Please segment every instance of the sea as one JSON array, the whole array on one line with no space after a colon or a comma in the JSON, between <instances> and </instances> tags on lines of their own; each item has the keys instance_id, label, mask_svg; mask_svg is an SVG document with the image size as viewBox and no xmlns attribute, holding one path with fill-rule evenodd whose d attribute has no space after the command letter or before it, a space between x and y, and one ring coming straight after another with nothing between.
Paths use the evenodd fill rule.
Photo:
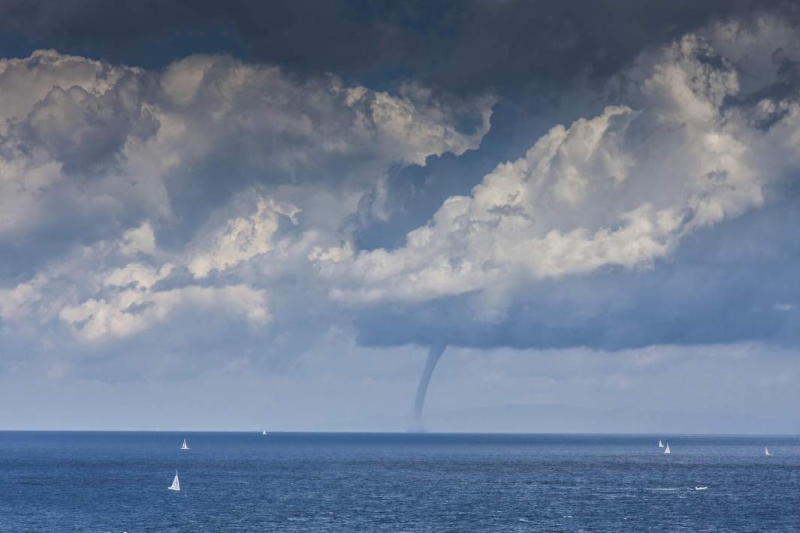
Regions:
<instances>
[{"instance_id":1,"label":"sea","mask_svg":"<svg viewBox=\"0 0 800 533\"><path fill-rule=\"evenodd\" d=\"M603 531L800 532L800 436L584 435L293 433L112 432L14 432L0 432L0 532L325 532L329 531L390 532L599 532ZM181 492L167 490L177 470ZM670 456L657 447L659 438L671 446ZM191 449L179 450L184 437ZM765 445L773 456L764 456Z\"/></svg>"}]
</instances>

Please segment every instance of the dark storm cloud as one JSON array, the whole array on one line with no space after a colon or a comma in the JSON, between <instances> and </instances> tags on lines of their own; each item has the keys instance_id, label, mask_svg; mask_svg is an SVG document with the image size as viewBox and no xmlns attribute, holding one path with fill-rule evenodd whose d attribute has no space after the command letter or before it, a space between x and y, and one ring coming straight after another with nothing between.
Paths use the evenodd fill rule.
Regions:
<instances>
[{"instance_id":1,"label":"dark storm cloud","mask_svg":"<svg viewBox=\"0 0 800 533\"><path fill-rule=\"evenodd\" d=\"M576 0L559 2L507 0L373 2L368 0L192 1L11 0L1 0L0 5L0 30L6 37L0 41L0 51L24 56L35 47L46 47L148 67L163 65L177 58L196 52L227 52L246 59L278 64L299 72L331 71L373 82L412 77L453 91L472 92L493 89L508 93L530 84L564 83L580 73L603 77L616 71L645 47L668 41L709 22L713 17L742 16L756 9L780 7L786 16L797 17L793 2L773 0L756 2L719 0L695 1Z\"/></svg>"},{"instance_id":2,"label":"dark storm cloud","mask_svg":"<svg viewBox=\"0 0 800 533\"><path fill-rule=\"evenodd\" d=\"M191 53L206 52L231 52L238 56L291 66L301 70L358 70L386 63L401 63L400 58L407 53L413 32L401 29L398 19L406 9L399 6L384 12L366 2L285 0L268 2L234 0L226 2L204 0L150 1L123 0L111 3L100 0L74 0L63 2L55 0L3 0L0 4L0 29L24 37L29 45L54 47L61 50L100 56L113 62L129 62L145 66L159 66Z\"/></svg>"}]
</instances>

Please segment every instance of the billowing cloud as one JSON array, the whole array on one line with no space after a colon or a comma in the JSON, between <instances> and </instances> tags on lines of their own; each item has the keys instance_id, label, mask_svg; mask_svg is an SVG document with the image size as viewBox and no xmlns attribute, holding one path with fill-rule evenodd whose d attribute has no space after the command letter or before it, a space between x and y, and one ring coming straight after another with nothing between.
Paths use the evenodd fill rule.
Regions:
<instances>
[{"instance_id":1,"label":"billowing cloud","mask_svg":"<svg viewBox=\"0 0 800 533\"><path fill-rule=\"evenodd\" d=\"M0 89L10 97L0 103L0 254L5 258L0 285L0 336L15 351L5 358L24 357L23 345L36 356L76 365L82 373L146 375L154 367L167 374L219 366L231 358L243 365L286 364L332 331L343 330L365 344L408 344L563 348L578 345L611 350L659 344L790 340L798 303L793 293L778 290L797 244L789 239L775 259L773 282L757 298L748 294L757 266L741 263L741 279L719 280L720 273L739 268L738 259L714 261L759 236L746 222L773 227L777 194L787 190L800 165L800 113L792 76L794 29L769 16L762 22L720 22L643 53L602 85L580 84L567 98L587 101L585 116L556 124L546 114L547 129L526 137L522 150L499 149L509 138L507 116L492 116L495 95L457 96L411 79L382 91L322 73L301 76L277 66L242 61L227 55L193 55L156 69L142 69L48 51L0 62ZM363 235L389 227L402 239L384 247L365 246ZM693 316L714 315L718 323L684 319L681 309Z\"/></svg>"},{"instance_id":2,"label":"billowing cloud","mask_svg":"<svg viewBox=\"0 0 800 533\"><path fill-rule=\"evenodd\" d=\"M201 246L189 262L188 267L193 274L200 277L208 275L211 270L222 270L272 250L273 238L279 227L279 216L285 216L296 225L296 216L300 211L294 205L280 206L261 198L257 204L255 213L247 217L238 217L227 222L224 227L210 236L211 242Z\"/></svg>"},{"instance_id":3,"label":"billowing cloud","mask_svg":"<svg viewBox=\"0 0 800 533\"><path fill-rule=\"evenodd\" d=\"M105 300L90 299L77 306L65 306L58 315L70 328L76 337L85 342L94 342L116 337L123 338L142 332L158 322L167 322L171 314L182 308L198 309L217 313L242 315L258 326L268 322L269 314L265 306L263 293L243 286L228 286L221 288L193 287L150 293L134 290L122 291Z\"/></svg>"},{"instance_id":4,"label":"billowing cloud","mask_svg":"<svg viewBox=\"0 0 800 533\"><path fill-rule=\"evenodd\" d=\"M348 86L334 76L321 76L312 80L295 80L276 67L243 63L226 56L191 56L157 73L41 50L26 58L0 61L0 89L4 96L0 109L0 238L6 242L24 239L59 224L95 221L126 227L145 218L184 224L255 183L362 183L372 181L392 164L424 163L427 156L448 151L459 153L476 146L488 128L493 97L457 100L410 83L393 94L356 85ZM467 132L457 128L465 120L472 124Z\"/></svg>"},{"instance_id":5,"label":"billowing cloud","mask_svg":"<svg viewBox=\"0 0 800 533\"><path fill-rule=\"evenodd\" d=\"M81 342L92 343L134 335L157 323L166 322L172 314L183 309L202 310L242 316L255 324L267 324L270 318L266 292L239 284L220 286L192 286L162 290L156 286L158 282L167 278L180 263L181 257L173 258L151 247L153 236L148 222L128 232L118 241L102 241L81 250L67 259L50 266L32 280L4 290L5 303L0 313L0 318L15 326L21 321L34 317L42 322L58 318ZM131 246L137 241L145 244L144 248Z\"/></svg>"},{"instance_id":6,"label":"billowing cloud","mask_svg":"<svg viewBox=\"0 0 800 533\"><path fill-rule=\"evenodd\" d=\"M625 77L632 82L625 99L638 107L609 106L597 117L578 120L569 127L557 126L537 141L521 159L501 164L473 189L470 196L450 196L427 224L407 234L406 245L394 250L355 251L347 244L338 255L319 255L320 273L332 281L331 298L351 303L416 302L480 291L501 295L527 283L590 273L603 268L648 268L671 254L686 235L737 216L764 203L764 189L783 177L785 169L763 158L775 137L754 127L740 108L729 108L725 102L739 94L738 74L731 64L717 56L707 40L688 35L653 57L647 54ZM795 128L790 112L779 127ZM781 160L792 157L789 145Z\"/></svg>"},{"instance_id":7,"label":"billowing cloud","mask_svg":"<svg viewBox=\"0 0 800 533\"><path fill-rule=\"evenodd\" d=\"M458 154L476 146L488 128L493 96L459 99L408 82L392 93L344 83L333 75L298 79L273 66L243 63L228 56L191 56L155 72L49 51L37 51L26 58L0 60L0 118L0 255L31 257L26 269L12 270L1 286L0 329L8 346L25 338L33 353L46 353L56 344L65 359L85 353L119 353L166 331L176 331L175 346L162 348L179 358L193 352L197 324L223 337L239 326L254 338L268 334L275 313L271 302L274 284L304 260L313 245L334 243L340 224L360 194L393 165L424 164L427 157L447 151ZM58 243L54 248L42 246L50 239Z\"/></svg>"}]
</instances>

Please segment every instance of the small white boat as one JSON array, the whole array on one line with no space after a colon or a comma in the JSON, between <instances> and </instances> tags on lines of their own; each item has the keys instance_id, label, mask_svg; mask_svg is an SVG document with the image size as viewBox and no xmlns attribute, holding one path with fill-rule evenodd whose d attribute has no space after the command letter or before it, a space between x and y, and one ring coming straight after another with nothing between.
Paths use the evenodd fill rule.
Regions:
<instances>
[{"instance_id":1,"label":"small white boat","mask_svg":"<svg viewBox=\"0 0 800 533\"><path fill-rule=\"evenodd\" d=\"M706 490L709 488L706 486L696 486L695 489L697 491L701 491Z\"/></svg>"},{"instance_id":2,"label":"small white boat","mask_svg":"<svg viewBox=\"0 0 800 533\"><path fill-rule=\"evenodd\" d=\"M658 443L658 447L660 448L664 448L664 445L660 439L659 439Z\"/></svg>"},{"instance_id":3,"label":"small white boat","mask_svg":"<svg viewBox=\"0 0 800 533\"><path fill-rule=\"evenodd\" d=\"M267 434L266 430L263 430L262 433L263 436L266 436Z\"/></svg>"},{"instance_id":4,"label":"small white boat","mask_svg":"<svg viewBox=\"0 0 800 533\"><path fill-rule=\"evenodd\" d=\"M671 452L669 444L667 443L663 453L666 454L671 454Z\"/></svg>"},{"instance_id":5,"label":"small white boat","mask_svg":"<svg viewBox=\"0 0 800 533\"><path fill-rule=\"evenodd\" d=\"M771 455L767 447L766 446L764 450L765 456L771 456Z\"/></svg>"},{"instance_id":6,"label":"small white boat","mask_svg":"<svg viewBox=\"0 0 800 533\"><path fill-rule=\"evenodd\" d=\"M180 449L183 450L189 450L190 448L188 447L186 439L184 439Z\"/></svg>"},{"instance_id":7,"label":"small white boat","mask_svg":"<svg viewBox=\"0 0 800 533\"><path fill-rule=\"evenodd\" d=\"M168 488L170 490L176 491L180 491L180 484L177 469L175 472L175 476L172 483Z\"/></svg>"}]
</instances>

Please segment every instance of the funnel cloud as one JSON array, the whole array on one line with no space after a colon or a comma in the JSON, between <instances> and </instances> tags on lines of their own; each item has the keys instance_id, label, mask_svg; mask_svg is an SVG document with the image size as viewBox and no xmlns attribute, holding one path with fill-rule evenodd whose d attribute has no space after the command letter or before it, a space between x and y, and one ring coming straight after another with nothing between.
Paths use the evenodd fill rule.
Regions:
<instances>
[{"instance_id":1,"label":"funnel cloud","mask_svg":"<svg viewBox=\"0 0 800 533\"><path fill-rule=\"evenodd\" d=\"M431 346L419 382L415 399L411 431L420 431L424 429L422 417L427 390L429 386L431 377L437 365L447 346L445 343L436 343Z\"/></svg>"}]
</instances>

